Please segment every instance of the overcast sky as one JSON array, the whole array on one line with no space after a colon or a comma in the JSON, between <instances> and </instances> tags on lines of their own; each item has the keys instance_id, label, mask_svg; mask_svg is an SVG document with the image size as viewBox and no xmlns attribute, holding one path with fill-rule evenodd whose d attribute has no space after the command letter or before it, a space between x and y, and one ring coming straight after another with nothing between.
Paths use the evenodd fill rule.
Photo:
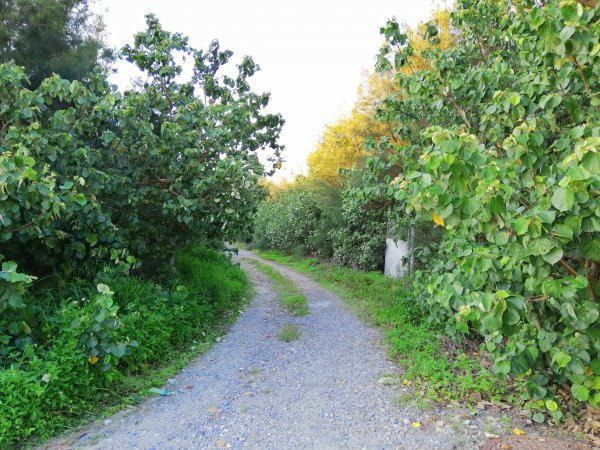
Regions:
<instances>
[{"instance_id":1,"label":"overcast sky","mask_svg":"<svg viewBox=\"0 0 600 450\"><path fill-rule=\"evenodd\" d=\"M195 48L206 48L212 39L219 39L222 49L231 49L237 57L249 54L263 69L250 80L255 91L269 91L272 95L269 111L281 113L286 121L281 142L287 147L284 156L286 162L281 172L287 176L306 171L306 157L314 148L322 133L324 125L350 112L365 70L372 70L377 52L382 41L378 30L393 15L402 23L413 25L428 19L436 3L431 0L369 0L365 1L309 0L291 2L279 0L212 0L96 0L93 9L104 17L107 28L109 46L119 47L132 41L132 36L145 28L144 15L151 12L157 16L166 30L186 34ZM111 80L125 89L135 74L124 61L117 64L118 72Z\"/></svg>"}]
</instances>

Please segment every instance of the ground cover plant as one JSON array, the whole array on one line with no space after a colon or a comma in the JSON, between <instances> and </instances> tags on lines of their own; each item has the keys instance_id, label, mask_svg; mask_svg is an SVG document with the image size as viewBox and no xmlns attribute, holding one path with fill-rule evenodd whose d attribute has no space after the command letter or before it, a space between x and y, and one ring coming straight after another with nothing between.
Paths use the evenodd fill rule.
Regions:
<instances>
[{"instance_id":1,"label":"ground cover plant","mask_svg":"<svg viewBox=\"0 0 600 450\"><path fill-rule=\"evenodd\" d=\"M0 370L0 407L2 414L0 421L0 446L4 447L33 436L42 438L64 430L76 423L83 417L94 417L101 409L141 400L148 388L165 383L165 375L173 373L199 351L205 349L242 308L248 295L245 275L237 265L232 265L228 256L216 251L196 246L177 253L172 283L165 285L112 272L103 275L104 284L95 285L84 279L75 280L61 288L43 290L24 295L25 301L35 301L29 311L29 322L35 325L35 345L28 345L23 352L3 352ZM88 355L103 333L103 345L115 348L104 348L110 356L111 368L102 367L108 360ZM112 318L111 327L96 331L97 316L105 313Z\"/></svg>"},{"instance_id":2,"label":"ground cover plant","mask_svg":"<svg viewBox=\"0 0 600 450\"><path fill-rule=\"evenodd\" d=\"M302 292L297 288L293 282L268 265L255 260L248 261L269 277L275 283L275 288L279 295L281 303L294 315L298 316L302 316L309 313L308 301Z\"/></svg>"}]
</instances>

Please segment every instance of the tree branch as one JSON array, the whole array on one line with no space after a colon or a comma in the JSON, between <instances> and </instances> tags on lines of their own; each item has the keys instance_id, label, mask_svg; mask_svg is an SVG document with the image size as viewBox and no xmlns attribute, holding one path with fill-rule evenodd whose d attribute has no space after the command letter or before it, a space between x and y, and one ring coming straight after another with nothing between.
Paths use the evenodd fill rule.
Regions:
<instances>
[{"instance_id":1,"label":"tree branch","mask_svg":"<svg viewBox=\"0 0 600 450\"><path fill-rule=\"evenodd\" d=\"M439 95L443 98L450 102L456 111L460 116L467 127L469 129L473 128L472 127L468 119L464 110L459 106L450 90L447 88L447 92L444 96L444 94L437 94Z\"/></svg>"},{"instance_id":2,"label":"tree branch","mask_svg":"<svg viewBox=\"0 0 600 450\"><path fill-rule=\"evenodd\" d=\"M564 268L569 272L575 276L578 276L579 274L563 259L562 259L559 261Z\"/></svg>"}]
</instances>

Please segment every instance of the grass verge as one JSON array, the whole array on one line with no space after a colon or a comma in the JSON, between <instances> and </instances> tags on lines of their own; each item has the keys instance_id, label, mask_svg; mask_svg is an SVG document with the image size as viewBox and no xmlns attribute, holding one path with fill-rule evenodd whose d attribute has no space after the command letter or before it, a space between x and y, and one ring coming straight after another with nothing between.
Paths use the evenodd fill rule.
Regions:
<instances>
[{"instance_id":1,"label":"grass verge","mask_svg":"<svg viewBox=\"0 0 600 450\"><path fill-rule=\"evenodd\" d=\"M463 400L476 402L482 398L512 403L519 403L505 381L498 380L486 367L486 361L474 353L466 352L443 337L443 331L427 321L422 309L414 302L412 293L403 285L402 281L389 278L377 272L364 272L336 266L310 258L284 255L273 251L257 251L256 253L265 258L291 267L315 280L344 299L359 316L371 324L383 328L390 355L404 367L403 377L414 387L417 395L434 401Z\"/></svg>"},{"instance_id":2,"label":"grass verge","mask_svg":"<svg viewBox=\"0 0 600 450\"><path fill-rule=\"evenodd\" d=\"M252 264L269 277L275 284L275 288L279 295L281 303L295 316L303 316L309 314L308 302L306 298L293 282L268 265L255 260L247 260Z\"/></svg>"},{"instance_id":3,"label":"grass verge","mask_svg":"<svg viewBox=\"0 0 600 450\"><path fill-rule=\"evenodd\" d=\"M87 317L97 291L93 283L83 280L73 280L36 292L26 299L33 311L27 322L36 324L35 330L44 330L33 337L35 343L22 349L2 349L0 363L0 448L20 448L32 446L54 435L64 433L94 419L104 417L128 405L142 402L150 387L160 387L201 352L206 351L235 319L251 294L251 288L242 270L221 253L201 247L191 247L177 254L171 283L167 286L139 278L111 273L103 273L101 281L114 291L113 306L117 308L118 325L109 331L114 342L138 342L120 360L117 365L105 370L88 355L89 349L82 345L78 324Z\"/></svg>"}]
</instances>

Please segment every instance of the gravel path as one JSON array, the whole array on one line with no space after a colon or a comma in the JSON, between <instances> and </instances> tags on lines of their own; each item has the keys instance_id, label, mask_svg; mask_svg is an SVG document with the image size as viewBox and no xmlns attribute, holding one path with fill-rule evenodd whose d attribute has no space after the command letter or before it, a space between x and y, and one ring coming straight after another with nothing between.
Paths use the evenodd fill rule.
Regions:
<instances>
[{"instance_id":1,"label":"gravel path","mask_svg":"<svg viewBox=\"0 0 600 450\"><path fill-rule=\"evenodd\" d=\"M239 260L255 286L255 298L221 342L184 369L165 387L175 394L167 397L153 397L140 406L120 413L89 428L68 444L63 439L60 448L116 449L202 449L206 448L309 449L432 449L477 448L483 440L484 429L494 431L484 423L489 417L454 409L420 411L409 403L396 400L406 388L400 384L392 386L382 384L381 376L399 373L400 369L386 358L379 332L368 327L358 320L338 297L326 291L316 283L290 269L263 260L294 281L309 299L310 313L304 317L293 317L281 307L269 281L244 259L259 257L249 252L240 251ZM296 324L302 332L299 340L289 343L278 341L277 334L284 323ZM422 421L423 427L413 428L412 421Z\"/></svg>"}]
</instances>

